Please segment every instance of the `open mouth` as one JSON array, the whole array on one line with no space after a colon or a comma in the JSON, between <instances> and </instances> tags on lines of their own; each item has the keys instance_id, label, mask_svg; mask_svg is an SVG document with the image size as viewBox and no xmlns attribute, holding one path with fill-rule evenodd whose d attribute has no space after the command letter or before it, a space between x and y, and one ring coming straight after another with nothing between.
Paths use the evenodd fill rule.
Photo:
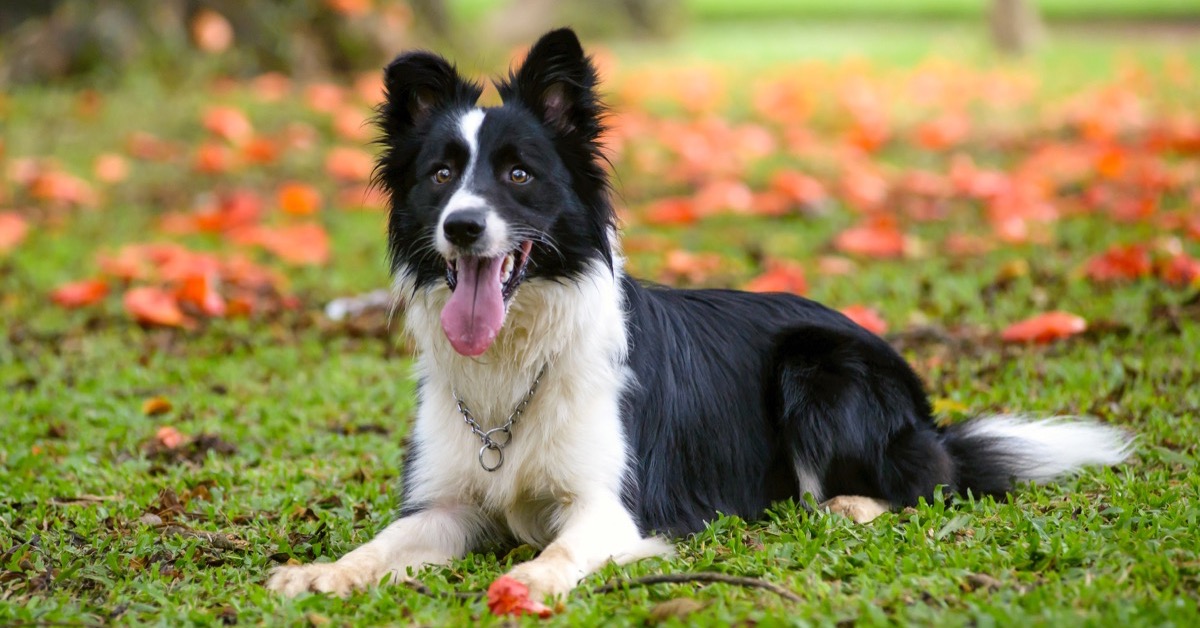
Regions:
<instances>
[{"instance_id":1,"label":"open mouth","mask_svg":"<svg viewBox=\"0 0 1200 628\"><path fill-rule=\"evenodd\" d=\"M462 256L447 263L447 283L452 293L441 313L441 322L445 333L454 349L460 354L473 357L483 354L493 343L503 323L507 310L507 303L525 278L532 242L527 240L506 254L492 257Z\"/></svg>"},{"instance_id":2,"label":"open mouth","mask_svg":"<svg viewBox=\"0 0 1200 628\"><path fill-rule=\"evenodd\" d=\"M482 258L470 256L464 256L447 262L446 279L448 287L453 291L457 290L460 264L465 268L472 266L478 268L482 266L490 266L498 260L500 265L497 280L501 287L502 298L506 301L512 297L520 283L524 280L527 263L532 246L532 241L525 241L516 248L500 258Z\"/></svg>"}]
</instances>

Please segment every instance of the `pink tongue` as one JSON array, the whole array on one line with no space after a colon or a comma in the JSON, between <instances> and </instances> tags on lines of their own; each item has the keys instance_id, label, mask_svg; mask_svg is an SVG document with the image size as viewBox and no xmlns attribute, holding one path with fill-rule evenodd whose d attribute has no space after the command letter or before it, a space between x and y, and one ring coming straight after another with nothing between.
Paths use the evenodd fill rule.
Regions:
<instances>
[{"instance_id":1,"label":"pink tongue","mask_svg":"<svg viewBox=\"0 0 1200 628\"><path fill-rule=\"evenodd\" d=\"M492 258L465 257L458 260L456 286L441 314L441 321L444 332L456 351L462 355L474 357L482 354L492 345L505 317L505 309L501 292L500 275L505 255Z\"/></svg>"}]
</instances>

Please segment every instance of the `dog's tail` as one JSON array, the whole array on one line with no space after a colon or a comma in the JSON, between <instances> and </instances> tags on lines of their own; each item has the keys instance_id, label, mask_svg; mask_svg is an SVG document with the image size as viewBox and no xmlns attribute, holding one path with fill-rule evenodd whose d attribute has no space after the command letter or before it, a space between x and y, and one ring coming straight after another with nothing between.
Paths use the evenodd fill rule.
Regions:
<instances>
[{"instance_id":1,"label":"dog's tail","mask_svg":"<svg viewBox=\"0 0 1200 628\"><path fill-rule=\"evenodd\" d=\"M1067 418L1031 419L1015 416L1000 415L973 419L946 427L940 432L943 442L953 459L956 467L956 490L961 493L1001 495L1011 490L1015 481L1044 481L1070 474L1086 466L1097 465L1114 465L1124 460L1133 451L1134 437L1125 430L1093 421Z\"/></svg>"}]
</instances>

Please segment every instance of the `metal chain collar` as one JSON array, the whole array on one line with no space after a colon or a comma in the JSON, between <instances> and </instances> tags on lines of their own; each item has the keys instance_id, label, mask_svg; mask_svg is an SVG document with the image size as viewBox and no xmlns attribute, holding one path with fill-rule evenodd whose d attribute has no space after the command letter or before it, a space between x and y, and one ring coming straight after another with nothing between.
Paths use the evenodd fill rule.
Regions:
<instances>
[{"instance_id":1,"label":"metal chain collar","mask_svg":"<svg viewBox=\"0 0 1200 628\"><path fill-rule=\"evenodd\" d=\"M453 387L452 392L458 408L471 432L480 438L482 445L478 454L479 463L484 470L490 472L500 468L504 461L503 450L512 441L512 428L520 417L534 396L547 367L547 364L543 364L527 393L510 414L503 426L485 430L474 417L469 409ZM496 461L494 465L488 465L485 459L485 454L490 451L496 453Z\"/></svg>"}]
</instances>

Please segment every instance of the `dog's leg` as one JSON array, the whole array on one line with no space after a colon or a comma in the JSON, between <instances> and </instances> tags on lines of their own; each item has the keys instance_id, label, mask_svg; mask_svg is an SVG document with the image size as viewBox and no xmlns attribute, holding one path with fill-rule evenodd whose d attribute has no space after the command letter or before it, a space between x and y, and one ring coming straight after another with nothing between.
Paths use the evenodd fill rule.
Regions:
<instances>
[{"instance_id":1,"label":"dog's leg","mask_svg":"<svg viewBox=\"0 0 1200 628\"><path fill-rule=\"evenodd\" d=\"M558 537L544 549L538 557L514 568L507 574L529 587L531 598L537 600L565 595L584 577L597 570L610 560L623 564L647 557L673 554L673 547L667 542L656 537L642 538L634 521L618 498L611 497L572 505L565 514L566 520Z\"/></svg>"},{"instance_id":2,"label":"dog's leg","mask_svg":"<svg viewBox=\"0 0 1200 628\"><path fill-rule=\"evenodd\" d=\"M335 562L281 567L275 570L266 583L267 588L290 597L305 592L322 592L345 596L352 590L364 588L376 584L386 576L392 579L403 576L407 568L448 562L465 554L481 531L479 516L472 509L465 507L434 507L401 518L389 525L372 540L347 554Z\"/></svg>"},{"instance_id":3,"label":"dog's leg","mask_svg":"<svg viewBox=\"0 0 1200 628\"><path fill-rule=\"evenodd\" d=\"M868 497L843 495L835 497L820 504L819 508L834 514L838 514L846 517L857 523L868 523L891 509L890 504L883 500Z\"/></svg>"}]
</instances>

